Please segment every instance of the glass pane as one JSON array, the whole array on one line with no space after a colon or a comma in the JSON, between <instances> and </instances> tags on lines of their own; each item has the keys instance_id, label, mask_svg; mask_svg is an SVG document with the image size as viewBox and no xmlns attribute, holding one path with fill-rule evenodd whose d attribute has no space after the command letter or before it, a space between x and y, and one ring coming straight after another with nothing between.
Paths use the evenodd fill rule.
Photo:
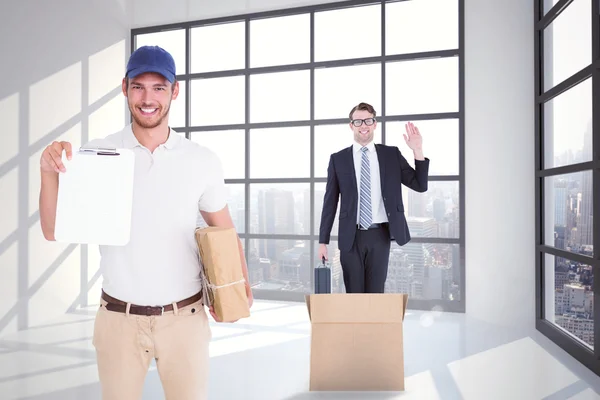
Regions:
<instances>
[{"instance_id":1,"label":"glass pane","mask_svg":"<svg viewBox=\"0 0 600 400\"><path fill-rule=\"evenodd\" d=\"M310 241L292 240L258 239L249 239L248 266L252 288L261 290L292 291L302 293L312 293L312 263L310 257Z\"/></svg>"},{"instance_id":2,"label":"glass pane","mask_svg":"<svg viewBox=\"0 0 600 400\"><path fill-rule=\"evenodd\" d=\"M342 125L321 125L315 126L315 167L314 171L315 177L327 177L327 170L331 154L335 153L352 145L354 140L352 130L347 123ZM374 143L381 143L381 133L379 128L376 128L374 134Z\"/></svg>"},{"instance_id":3,"label":"glass pane","mask_svg":"<svg viewBox=\"0 0 600 400\"><path fill-rule=\"evenodd\" d=\"M250 184L250 191L251 233L266 234L293 234L300 235L309 234L310 220L310 188L308 183L296 183L290 184L284 183L270 184Z\"/></svg>"},{"instance_id":4,"label":"glass pane","mask_svg":"<svg viewBox=\"0 0 600 400\"><path fill-rule=\"evenodd\" d=\"M325 196L326 183L322 182L317 182L319 183L315 183L314 204L314 222L315 220L314 233L315 235L319 235L323 206L324 194ZM339 224L339 213L340 207L338 201L338 206L336 212L335 218L333 224L330 234L332 236L338 236ZM329 246L330 255L333 247Z\"/></svg>"},{"instance_id":5,"label":"glass pane","mask_svg":"<svg viewBox=\"0 0 600 400\"><path fill-rule=\"evenodd\" d=\"M195 80L191 83L191 122L192 126L205 125L240 124L245 122L245 76L230 77Z\"/></svg>"},{"instance_id":6,"label":"glass pane","mask_svg":"<svg viewBox=\"0 0 600 400\"><path fill-rule=\"evenodd\" d=\"M546 168L556 167L576 163L592 161L592 78L586 80L544 104L544 164Z\"/></svg>"},{"instance_id":7,"label":"glass pane","mask_svg":"<svg viewBox=\"0 0 600 400\"><path fill-rule=\"evenodd\" d=\"M207 147L216 153L219 157L223 165L224 175L225 179L243 179L245 176L245 130L228 130L226 131L218 131L196 132L191 132L191 140L197 143Z\"/></svg>"},{"instance_id":8,"label":"glass pane","mask_svg":"<svg viewBox=\"0 0 600 400\"><path fill-rule=\"evenodd\" d=\"M594 335L593 282L594 274L591 266L551 255L546 253L544 260L544 273L545 297L544 301L545 319L559 327L591 348L594 348Z\"/></svg>"},{"instance_id":9,"label":"glass pane","mask_svg":"<svg viewBox=\"0 0 600 400\"><path fill-rule=\"evenodd\" d=\"M320 68L315 70L315 115L317 119L340 118L349 118L349 114L352 108L362 102L370 103L379 115L381 111L381 64L369 64L356 66L329 68Z\"/></svg>"},{"instance_id":10,"label":"glass pane","mask_svg":"<svg viewBox=\"0 0 600 400\"><path fill-rule=\"evenodd\" d=\"M386 55L442 50L458 48L459 19L458 12L458 2L454 0L419 0L417 1L403 1L386 4Z\"/></svg>"},{"instance_id":11,"label":"glass pane","mask_svg":"<svg viewBox=\"0 0 600 400\"><path fill-rule=\"evenodd\" d=\"M557 4L559 0L543 0L543 12L544 14L548 12L553 6Z\"/></svg>"},{"instance_id":12,"label":"glass pane","mask_svg":"<svg viewBox=\"0 0 600 400\"><path fill-rule=\"evenodd\" d=\"M587 0L574 0L544 31L544 74L543 78L544 84L544 90L548 90L590 64L592 55L591 2Z\"/></svg>"},{"instance_id":13,"label":"glass pane","mask_svg":"<svg viewBox=\"0 0 600 400\"><path fill-rule=\"evenodd\" d=\"M459 112L459 94L458 85L459 79L458 58L453 56L448 58L428 59L387 63L386 68L386 115L399 115L425 113Z\"/></svg>"},{"instance_id":14,"label":"glass pane","mask_svg":"<svg viewBox=\"0 0 600 400\"><path fill-rule=\"evenodd\" d=\"M592 170L544 178L544 205L545 209L544 214L545 231L544 238L544 244L568 251L593 256L593 191Z\"/></svg>"},{"instance_id":15,"label":"glass pane","mask_svg":"<svg viewBox=\"0 0 600 400\"><path fill-rule=\"evenodd\" d=\"M246 211L245 202L245 184L227 184L228 190L228 200L227 200L231 216L235 227L238 233L245 233L245 215Z\"/></svg>"},{"instance_id":16,"label":"glass pane","mask_svg":"<svg viewBox=\"0 0 600 400\"><path fill-rule=\"evenodd\" d=\"M332 293L345 293L345 287L343 279L343 274L341 265L340 260L340 252L337 241L331 241L327 247L328 251L328 255L329 265L331 269ZM314 241L315 247L314 253L316 258L318 258L319 245L318 241ZM313 263L313 267L319 264L321 264L321 260L316 259Z\"/></svg>"},{"instance_id":17,"label":"glass pane","mask_svg":"<svg viewBox=\"0 0 600 400\"><path fill-rule=\"evenodd\" d=\"M455 119L441 120L414 121L423 138L423 145L424 155L431 160L429 171L429 175L459 175L459 121ZM386 144L399 147L401 153L414 168L414 156L412 150L407 146L403 135L406 133L405 122L390 122L386 124Z\"/></svg>"},{"instance_id":18,"label":"glass pane","mask_svg":"<svg viewBox=\"0 0 600 400\"><path fill-rule=\"evenodd\" d=\"M310 127L290 127L288 128L276 128L256 129L250 130L250 178L297 178L310 176ZM293 151L288 151L284 149L293 149Z\"/></svg>"},{"instance_id":19,"label":"glass pane","mask_svg":"<svg viewBox=\"0 0 600 400\"><path fill-rule=\"evenodd\" d=\"M369 57L381 55L381 5L371 5L320 12L315 12L315 61Z\"/></svg>"},{"instance_id":20,"label":"glass pane","mask_svg":"<svg viewBox=\"0 0 600 400\"><path fill-rule=\"evenodd\" d=\"M458 238L460 235L460 220L459 183L456 181L445 182L435 181L429 182L427 192L423 193L417 193L403 185L403 199L408 226L412 237L425 237Z\"/></svg>"},{"instance_id":21,"label":"glass pane","mask_svg":"<svg viewBox=\"0 0 600 400\"><path fill-rule=\"evenodd\" d=\"M387 280L385 286L385 293L403 293L408 294L410 298L416 299L457 301L461 298L460 287L460 250L459 245L450 244L410 243L400 247L393 241L391 246Z\"/></svg>"},{"instance_id":22,"label":"glass pane","mask_svg":"<svg viewBox=\"0 0 600 400\"><path fill-rule=\"evenodd\" d=\"M299 15L253 20L250 23L250 63L252 68L268 66L293 64L300 63L306 63L310 61L310 14L301 14ZM277 40L273 40L274 35L277 35Z\"/></svg>"},{"instance_id":23,"label":"glass pane","mask_svg":"<svg viewBox=\"0 0 600 400\"><path fill-rule=\"evenodd\" d=\"M181 127L185 127L185 116L186 118L185 109L185 99L186 95L187 81L179 81L179 93L177 99L172 101L169 116L169 125L174 128Z\"/></svg>"},{"instance_id":24,"label":"glass pane","mask_svg":"<svg viewBox=\"0 0 600 400\"><path fill-rule=\"evenodd\" d=\"M197 27L191 29L191 68L193 73L207 72L238 69L243 69L245 66L245 22L228 23L208 26Z\"/></svg>"},{"instance_id":25,"label":"glass pane","mask_svg":"<svg viewBox=\"0 0 600 400\"><path fill-rule=\"evenodd\" d=\"M251 75L250 78L250 118L252 123L263 122L290 121L293 120L308 120L310 117L310 71L306 70L298 71Z\"/></svg>"},{"instance_id":26,"label":"glass pane","mask_svg":"<svg viewBox=\"0 0 600 400\"><path fill-rule=\"evenodd\" d=\"M240 234L245 233L245 184L226 184L227 192L227 202L236 232ZM203 220L202 215L198 212L197 226L205 227L208 224ZM242 244L244 244L244 240L242 240Z\"/></svg>"},{"instance_id":27,"label":"glass pane","mask_svg":"<svg viewBox=\"0 0 600 400\"><path fill-rule=\"evenodd\" d=\"M136 42L136 49L143 46L159 46L171 54L175 62L176 70L176 74L182 74L186 73L185 44L185 29L178 29L180 30L175 30L136 35L135 44Z\"/></svg>"}]
</instances>

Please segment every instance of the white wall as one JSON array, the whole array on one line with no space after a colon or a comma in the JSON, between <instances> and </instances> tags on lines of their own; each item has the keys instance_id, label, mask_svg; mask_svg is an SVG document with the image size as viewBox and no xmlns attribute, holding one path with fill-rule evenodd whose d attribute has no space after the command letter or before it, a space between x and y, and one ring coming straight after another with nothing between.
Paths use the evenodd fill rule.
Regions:
<instances>
[{"instance_id":1,"label":"white wall","mask_svg":"<svg viewBox=\"0 0 600 400\"><path fill-rule=\"evenodd\" d=\"M535 309L534 150L534 94L533 0L465 0L466 144L466 289L467 313L477 318L507 326L534 326Z\"/></svg>"},{"instance_id":2,"label":"white wall","mask_svg":"<svg viewBox=\"0 0 600 400\"><path fill-rule=\"evenodd\" d=\"M42 150L54 140L69 140L76 146L94 137L107 135L126 123L126 113L122 95L119 91L129 47L129 11L124 0L58 0L48 1L20 0L0 2L0 53L2 57L0 64L0 119L2 123L0 157L0 335L43 323L65 313L70 306L76 304L82 288L87 297L87 284L98 270L97 250L46 242L41 234L38 209L39 182L39 160Z\"/></svg>"}]
</instances>

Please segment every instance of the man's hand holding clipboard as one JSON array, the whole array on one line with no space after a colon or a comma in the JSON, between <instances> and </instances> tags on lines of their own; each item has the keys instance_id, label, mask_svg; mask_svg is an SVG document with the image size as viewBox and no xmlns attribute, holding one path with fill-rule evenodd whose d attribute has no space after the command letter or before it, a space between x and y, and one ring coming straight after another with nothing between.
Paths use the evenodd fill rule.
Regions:
<instances>
[{"instance_id":1,"label":"man's hand holding clipboard","mask_svg":"<svg viewBox=\"0 0 600 400\"><path fill-rule=\"evenodd\" d=\"M50 174L55 173L66 172L66 169L62 161L62 155L65 150L68 161L72 159L72 147L71 143L64 141L59 142L55 141L44 150L41 157L40 164L41 172Z\"/></svg>"}]
</instances>

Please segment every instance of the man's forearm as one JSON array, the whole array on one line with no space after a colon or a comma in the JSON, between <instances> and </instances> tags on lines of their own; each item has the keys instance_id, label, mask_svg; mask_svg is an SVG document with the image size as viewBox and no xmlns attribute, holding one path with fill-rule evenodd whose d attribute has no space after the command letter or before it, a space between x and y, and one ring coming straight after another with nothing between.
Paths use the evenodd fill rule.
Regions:
<instances>
[{"instance_id":1,"label":"man's forearm","mask_svg":"<svg viewBox=\"0 0 600 400\"><path fill-rule=\"evenodd\" d=\"M55 240L54 234L55 226L57 202L59 180L58 179L58 173L47 173L41 172L41 186L39 202L40 221L43 234L46 239L51 241Z\"/></svg>"},{"instance_id":2,"label":"man's forearm","mask_svg":"<svg viewBox=\"0 0 600 400\"><path fill-rule=\"evenodd\" d=\"M422 161L425 159L424 154L422 149L417 149L419 150L413 150L415 160Z\"/></svg>"}]
</instances>

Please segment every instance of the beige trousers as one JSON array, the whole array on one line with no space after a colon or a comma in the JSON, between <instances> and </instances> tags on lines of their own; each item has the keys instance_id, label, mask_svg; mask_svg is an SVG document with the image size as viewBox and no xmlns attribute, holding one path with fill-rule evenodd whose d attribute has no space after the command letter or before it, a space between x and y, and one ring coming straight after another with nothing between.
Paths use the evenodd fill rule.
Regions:
<instances>
[{"instance_id":1,"label":"beige trousers","mask_svg":"<svg viewBox=\"0 0 600 400\"><path fill-rule=\"evenodd\" d=\"M152 359L156 359L157 368L166 400L203 400L207 398L207 389L209 354L209 343L212 336L206 312L201 300L182 308L167 312L160 316L145 316L109 311L105 308L106 302L102 299L96 316L93 337L93 344L96 349L99 376L103 400L139 400L142 395L146 375Z\"/></svg>"}]
</instances>

